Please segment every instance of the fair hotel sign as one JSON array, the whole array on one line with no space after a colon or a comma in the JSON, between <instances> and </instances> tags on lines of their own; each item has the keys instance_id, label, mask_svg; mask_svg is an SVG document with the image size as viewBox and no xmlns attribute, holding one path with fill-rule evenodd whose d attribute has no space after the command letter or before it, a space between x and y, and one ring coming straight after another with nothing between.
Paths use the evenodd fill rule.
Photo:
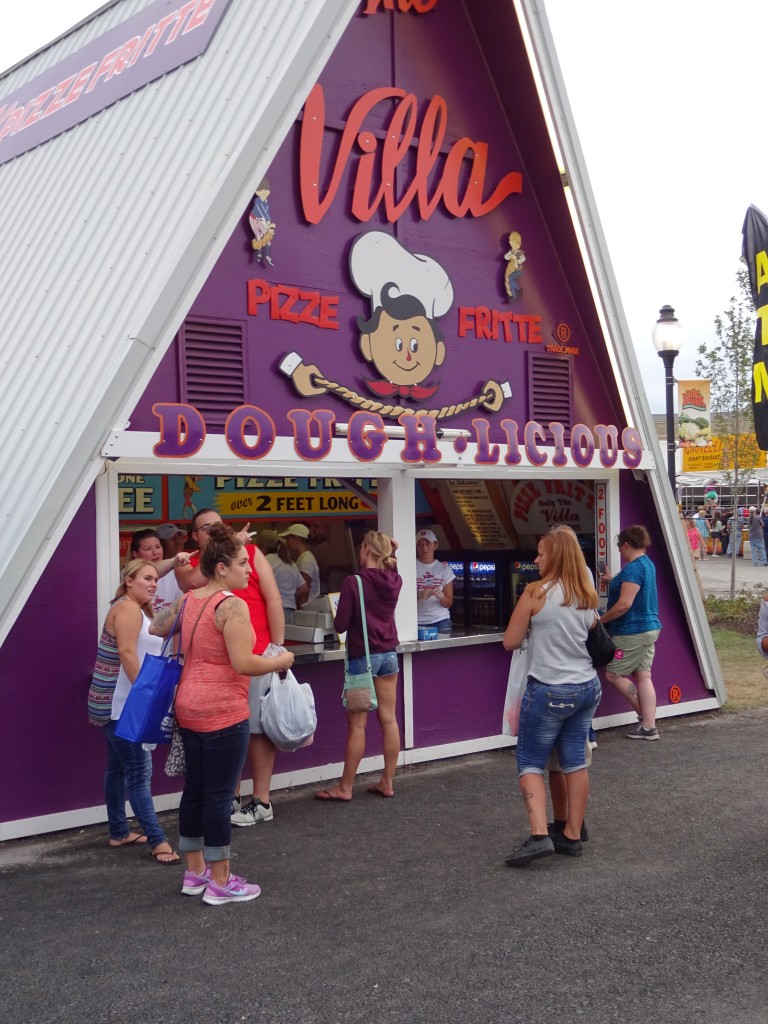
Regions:
<instances>
[{"instance_id":1,"label":"fair hotel sign","mask_svg":"<svg viewBox=\"0 0 768 1024\"><path fill-rule=\"evenodd\" d=\"M68 130L121 99L203 53L207 48L230 0L157 0L9 95L0 95L0 165Z\"/></svg>"}]
</instances>

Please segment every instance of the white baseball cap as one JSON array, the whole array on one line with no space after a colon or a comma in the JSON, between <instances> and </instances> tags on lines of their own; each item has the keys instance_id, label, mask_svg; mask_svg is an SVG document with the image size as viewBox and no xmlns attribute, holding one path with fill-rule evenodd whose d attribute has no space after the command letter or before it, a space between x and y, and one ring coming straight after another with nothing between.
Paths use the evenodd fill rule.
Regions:
<instances>
[{"instance_id":1,"label":"white baseball cap","mask_svg":"<svg viewBox=\"0 0 768 1024\"><path fill-rule=\"evenodd\" d=\"M433 531L426 529L417 532L416 537L417 542L423 539L428 541L431 543L438 543L437 538Z\"/></svg>"},{"instance_id":2,"label":"white baseball cap","mask_svg":"<svg viewBox=\"0 0 768 1024\"><path fill-rule=\"evenodd\" d=\"M309 538L310 532L308 527L302 524L293 524L287 530L279 534L281 538L292 535L306 540Z\"/></svg>"}]
</instances>

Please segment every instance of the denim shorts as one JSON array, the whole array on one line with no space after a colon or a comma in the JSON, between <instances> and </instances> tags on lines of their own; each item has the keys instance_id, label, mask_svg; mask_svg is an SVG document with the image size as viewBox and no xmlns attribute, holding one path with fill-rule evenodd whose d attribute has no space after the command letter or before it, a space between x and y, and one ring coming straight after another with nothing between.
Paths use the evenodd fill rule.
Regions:
<instances>
[{"instance_id":1,"label":"denim shorts","mask_svg":"<svg viewBox=\"0 0 768 1024\"><path fill-rule=\"evenodd\" d=\"M370 660L372 674L375 678L397 674L399 670L397 655L395 651L380 653L371 653ZM365 656L349 658L349 672L356 675L366 672L366 660Z\"/></svg>"},{"instance_id":2,"label":"denim shorts","mask_svg":"<svg viewBox=\"0 0 768 1024\"><path fill-rule=\"evenodd\" d=\"M556 748L562 772L567 774L587 767L585 752L591 722L602 695L600 682L597 676L586 682L550 685L529 676L521 704L518 738L516 751L518 774L543 774L551 749Z\"/></svg>"}]
</instances>

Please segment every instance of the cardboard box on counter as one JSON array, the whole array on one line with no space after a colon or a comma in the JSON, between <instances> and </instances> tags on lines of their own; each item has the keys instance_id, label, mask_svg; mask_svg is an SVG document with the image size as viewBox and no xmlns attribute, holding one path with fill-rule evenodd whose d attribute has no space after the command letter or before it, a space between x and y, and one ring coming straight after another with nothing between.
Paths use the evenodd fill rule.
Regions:
<instances>
[{"instance_id":1,"label":"cardboard box on counter","mask_svg":"<svg viewBox=\"0 0 768 1024\"><path fill-rule=\"evenodd\" d=\"M304 625L300 625L295 623L286 623L285 628L285 640L297 643L324 643L325 633L324 628Z\"/></svg>"},{"instance_id":2,"label":"cardboard box on counter","mask_svg":"<svg viewBox=\"0 0 768 1024\"><path fill-rule=\"evenodd\" d=\"M296 611L294 617L294 624L299 625L317 627L321 628L327 631L333 631L333 617L326 611L314 611L303 608Z\"/></svg>"}]
</instances>

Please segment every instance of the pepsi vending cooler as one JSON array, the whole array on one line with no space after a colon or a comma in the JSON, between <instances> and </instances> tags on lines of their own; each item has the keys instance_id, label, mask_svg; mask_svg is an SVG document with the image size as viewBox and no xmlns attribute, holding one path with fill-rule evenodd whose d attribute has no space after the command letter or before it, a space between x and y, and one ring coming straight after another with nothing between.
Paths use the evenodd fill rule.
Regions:
<instances>
[{"instance_id":1,"label":"pepsi vending cooler","mask_svg":"<svg viewBox=\"0 0 768 1024\"><path fill-rule=\"evenodd\" d=\"M445 560L455 574L453 604L451 610L451 618L454 630L483 630L494 631L505 627L504 610L508 603L504 598L505 565L507 556L502 553L498 558L494 556L477 559L477 552L467 553L452 552Z\"/></svg>"}]
</instances>

